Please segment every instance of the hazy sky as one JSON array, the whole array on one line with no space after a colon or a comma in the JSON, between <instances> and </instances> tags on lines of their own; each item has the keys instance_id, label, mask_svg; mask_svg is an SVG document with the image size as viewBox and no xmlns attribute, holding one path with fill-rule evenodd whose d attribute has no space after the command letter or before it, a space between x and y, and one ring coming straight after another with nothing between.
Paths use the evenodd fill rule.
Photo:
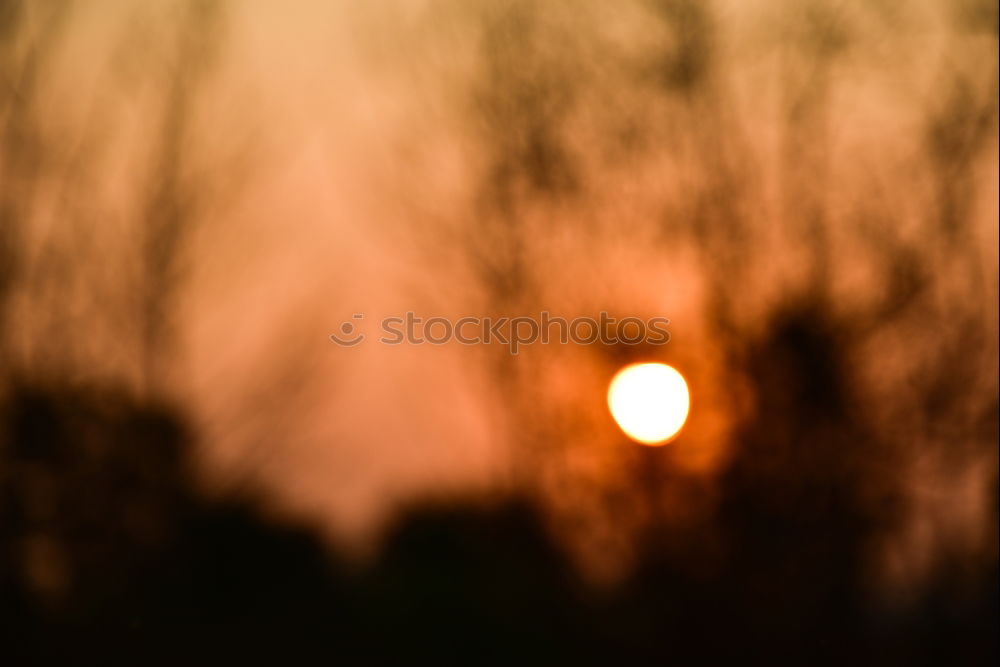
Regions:
<instances>
[{"instance_id":1,"label":"hazy sky","mask_svg":"<svg viewBox=\"0 0 1000 667\"><path fill-rule=\"evenodd\" d=\"M940 204L927 128L934 118L996 98L982 62L995 58L996 35L969 22L976 3L877 3L714 2L709 13L657 11L655 3L533 3L395 2L259 2L229 3L202 37L209 47L179 79L190 93L177 173L186 191L198 193L175 306L176 358L170 365L173 395L194 415L208 478L269 489L278 508L314 518L336 535L363 535L401 499L511 483L512 451L559 423L566 440L559 469L572 484L625 484L627 459L603 412L604 386L621 359L596 349L533 350L514 365L491 351L457 345L337 348L326 337L358 312L368 333L387 315L533 314L544 308L569 317L601 311L670 318L673 340L662 353L684 369L696 390L689 439L677 449L684 466L708 478L725 463L728 429L753 407L738 374L722 362L727 344L711 326L712 295L725 280L730 318L749 335L767 325L764 315L814 281L821 263L834 311L847 317L884 298L885 260L868 241L882 230L934 267L934 314L955 312L977 284L928 233L928 212ZM141 9L126 2L97 2L75 7L42 74L36 116L56 163L77 170L79 188L56 199L60 177L54 175L32 220L31 238L66 237L76 260L116 303L127 304L128 260L144 189L156 181L155 152L178 60L193 32L173 5ZM940 342L915 333L912 326L886 330L855 352L861 390L878 415L914 409L902 391ZM965 178L978 186L960 213L969 232L962 245L995 278L997 262L996 120ZM957 516L979 517L989 501L988 477L973 455L964 475L938 479L927 473L928 505L952 498L947 521L929 513L910 539L923 540ZM135 382L127 350L110 318L100 317L88 327L97 339L87 373ZM484 268L531 286L521 293L498 292L483 278ZM532 159L547 164L552 183L531 175ZM893 221L869 230L857 221L866 217ZM497 381L497 368L513 368L514 382ZM26 324L25 349L42 339ZM979 380L988 399L995 372ZM994 306L975 316L996 323Z\"/></svg>"}]
</instances>

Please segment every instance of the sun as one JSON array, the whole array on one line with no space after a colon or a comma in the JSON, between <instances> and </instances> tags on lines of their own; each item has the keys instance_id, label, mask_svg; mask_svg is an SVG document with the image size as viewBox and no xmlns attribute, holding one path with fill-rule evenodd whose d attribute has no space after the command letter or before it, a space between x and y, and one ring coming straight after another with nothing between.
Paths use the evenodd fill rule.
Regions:
<instances>
[{"instance_id":1,"label":"sun","mask_svg":"<svg viewBox=\"0 0 1000 667\"><path fill-rule=\"evenodd\" d=\"M608 391L608 404L612 415L624 432L635 441L648 445L664 444L676 436L685 423L690 408L690 396L687 384L682 375L671 366L661 363L640 363L627 366L619 371L611 381Z\"/></svg>"}]
</instances>

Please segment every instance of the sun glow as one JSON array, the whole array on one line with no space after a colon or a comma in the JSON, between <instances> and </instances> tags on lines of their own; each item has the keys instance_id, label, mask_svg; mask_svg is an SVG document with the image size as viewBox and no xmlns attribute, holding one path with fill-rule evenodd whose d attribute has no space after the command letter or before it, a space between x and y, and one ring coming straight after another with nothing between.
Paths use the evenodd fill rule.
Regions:
<instances>
[{"instance_id":1,"label":"sun glow","mask_svg":"<svg viewBox=\"0 0 1000 667\"><path fill-rule=\"evenodd\" d=\"M660 363L641 363L628 366L619 371L612 380L608 392L608 404L612 415L621 428L631 438L645 445L658 445L663 444L675 437L685 423L690 408L690 396L687 384L681 374L671 366Z\"/></svg>"}]
</instances>

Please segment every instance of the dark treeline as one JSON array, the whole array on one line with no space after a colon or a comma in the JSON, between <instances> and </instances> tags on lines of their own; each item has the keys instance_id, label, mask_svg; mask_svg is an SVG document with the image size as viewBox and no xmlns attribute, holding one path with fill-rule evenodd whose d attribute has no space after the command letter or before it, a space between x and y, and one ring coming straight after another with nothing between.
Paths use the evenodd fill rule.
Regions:
<instances>
[{"instance_id":1,"label":"dark treeline","mask_svg":"<svg viewBox=\"0 0 1000 667\"><path fill-rule=\"evenodd\" d=\"M872 603L865 548L895 520L903 499L875 483L892 462L862 455L873 443L842 389L831 334L814 315L790 313L753 351L757 384L782 386L737 437L737 454L720 479L717 521L681 531L667 524L649 526L634 571L616 587L596 590L580 581L531 504L515 499L414 505L395 521L376 560L362 567L332 552L308 530L266 521L252 499L209 499L197 492L191 469L192 439L182 417L169 409L138 402L127 394L17 385L6 395L2 433L0 615L6 664L143 664L341 661L350 664L412 664L430 659L467 664L967 664L993 664L997 656L998 587L995 568L976 569L960 558L942 562L905 602ZM649 449L650 467L663 450Z\"/></svg>"}]
</instances>

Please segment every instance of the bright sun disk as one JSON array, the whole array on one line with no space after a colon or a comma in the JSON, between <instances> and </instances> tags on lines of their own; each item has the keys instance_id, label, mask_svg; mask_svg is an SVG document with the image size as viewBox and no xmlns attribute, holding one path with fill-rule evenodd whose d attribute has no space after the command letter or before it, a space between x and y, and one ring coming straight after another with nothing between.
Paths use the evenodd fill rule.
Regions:
<instances>
[{"instance_id":1,"label":"bright sun disk","mask_svg":"<svg viewBox=\"0 0 1000 667\"><path fill-rule=\"evenodd\" d=\"M608 404L613 417L627 435L638 442L649 445L663 444L677 435L685 423L690 408L690 396L687 384L681 374L671 366L660 363L640 363L625 367L615 375L608 389Z\"/></svg>"}]
</instances>

